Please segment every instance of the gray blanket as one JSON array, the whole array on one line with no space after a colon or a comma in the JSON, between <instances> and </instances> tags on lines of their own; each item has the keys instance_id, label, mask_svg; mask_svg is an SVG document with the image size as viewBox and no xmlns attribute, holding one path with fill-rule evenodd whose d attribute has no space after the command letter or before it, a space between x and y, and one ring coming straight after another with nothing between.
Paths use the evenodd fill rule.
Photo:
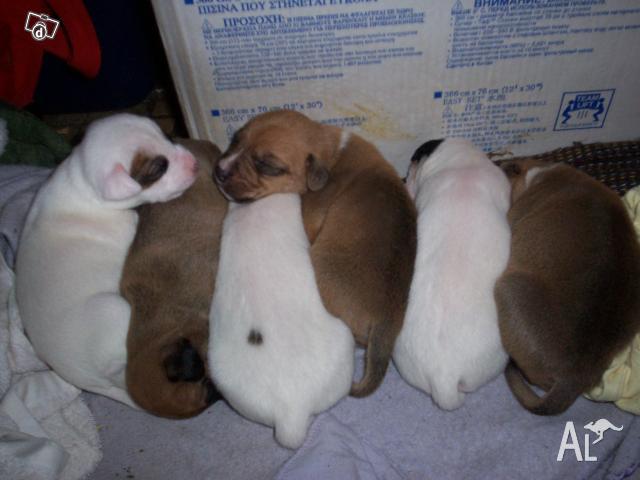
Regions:
<instances>
[{"instance_id":1,"label":"gray blanket","mask_svg":"<svg viewBox=\"0 0 640 480\"><path fill-rule=\"evenodd\" d=\"M640 466L640 419L609 404L600 404L581 398L563 415L556 417L538 417L528 413L516 403L502 376L469 397L461 409L451 412L439 410L427 396L404 382L392 367L383 385L373 396L365 399L346 398L328 412L317 417L303 446L295 453L278 446L272 436L272 430L243 419L221 401L196 418L183 421L163 420L131 409L105 398L89 395L89 404L101 429L104 457L91 478L105 480L129 474L142 479L184 478L213 479L307 479L311 480L346 479L421 479L621 479L630 477ZM578 461L575 450L567 449L560 463L557 458L567 421L573 421L583 460L585 435L589 433L589 457L597 457L596 461ZM605 418L624 430L605 432L603 440L595 445L596 436L583 428L589 421Z\"/></svg>"},{"instance_id":2,"label":"gray blanket","mask_svg":"<svg viewBox=\"0 0 640 480\"><path fill-rule=\"evenodd\" d=\"M467 398L463 407L453 412L438 410L429 397L406 384L392 366L381 388L373 396L363 399L346 398L328 412L317 417L303 446L296 453L279 447L272 436L272 430L243 419L222 402L218 402L198 417L181 421L156 418L100 396L83 394L96 418L105 455L89 479L165 479L182 478L213 479L364 479L531 479L567 479L571 478L626 479L640 468L640 420L610 404L597 403L581 398L564 414L556 417L537 417L522 409L512 396L502 376ZM20 228L28 200L48 172L34 170L29 174L3 166L0 170L0 247L9 260L13 258ZM606 418L622 431L605 431L603 440L595 444L596 435L583 428L586 423ZM567 422L572 422L579 446L574 445ZM563 461L556 461L566 431L566 437ZM585 461L585 439L589 444L589 461ZM25 189L16 188L18 179Z\"/></svg>"}]
</instances>

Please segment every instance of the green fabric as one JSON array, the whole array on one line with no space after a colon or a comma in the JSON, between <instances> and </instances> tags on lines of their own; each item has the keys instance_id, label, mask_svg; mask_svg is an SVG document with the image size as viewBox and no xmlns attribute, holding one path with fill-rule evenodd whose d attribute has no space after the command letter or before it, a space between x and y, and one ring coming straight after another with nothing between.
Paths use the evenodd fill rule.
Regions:
<instances>
[{"instance_id":1,"label":"green fabric","mask_svg":"<svg viewBox=\"0 0 640 480\"><path fill-rule=\"evenodd\" d=\"M17 110L0 101L0 118L6 120L8 132L8 142L4 152L0 157L0 164L20 164L47 167L54 167L67 157L71 151L71 145L60 135L31 113L21 110Z\"/></svg>"}]
</instances>

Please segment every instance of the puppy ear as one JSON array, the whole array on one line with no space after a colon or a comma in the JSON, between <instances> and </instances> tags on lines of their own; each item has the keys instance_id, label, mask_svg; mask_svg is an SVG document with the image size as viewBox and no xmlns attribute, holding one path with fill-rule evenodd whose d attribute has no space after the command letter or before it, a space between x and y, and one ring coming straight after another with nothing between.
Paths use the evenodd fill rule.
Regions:
<instances>
[{"instance_id":1,"label":"puppy ear","mask_svg":"<svg viewBox=\"0 0 640 480\"><path fill-rule=\"evenodd\" d=\"M503 164L500 167L506 175L508 178L512 178L521 174L522 170L520 165L514 162L507 162Z\"/></svg>"},{"instance_id":2,"label":"puppy ear","mask_svg":"<svg viewBox=\"0 0 640 480\"><path fill-rule=\"evenodd\" d=\"M105 177L101 182L100 187L102 195L105 200L112 201L125 200L139 193L142 189L141 185L131 178L124 166L119 162Z\"/></svg>"},{"instance_id":3,"label":"puppy ear","mask_svg":"<svg viewBox=\"0 0 640 480\"><path fill-rule=\"evenodd\" d=\"M421 161L424 158L428 158L444 141L444 139L434 139L436 140L431 140L424 143L415 151L411 158L411 162L414 163Z\"/></svg>"},{"instance_id":4,"label":"puppy ear","mask_svg":"<svg viewBox=\"0 0 640 480\"><path fill-rule=\"evenodd\" d=\"M306 169L307 185L310 191L317 191L323 188L326 184L329 178L329 171L323 166L322 166L313 154L309 154L306 160Z\"/></svg>"}]
</instances>

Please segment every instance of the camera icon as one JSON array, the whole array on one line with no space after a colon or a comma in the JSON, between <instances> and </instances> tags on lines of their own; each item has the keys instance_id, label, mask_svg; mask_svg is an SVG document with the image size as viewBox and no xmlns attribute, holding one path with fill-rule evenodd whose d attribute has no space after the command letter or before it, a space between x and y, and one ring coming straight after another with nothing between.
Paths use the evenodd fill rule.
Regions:
<instances>
[{"instance_id":1,"label":"camera icon","mask_svg":"<svg viewBox=\"0 0 640 480\"><path fill-rule=\"evenodd\" d=\"M26 20L25 27L25 31L30 32L33 39L37 41L42 41L48 38L53 40L60 22L47 16L46 14L40 14L29 11Z\"/></svg>"}]
</instances>

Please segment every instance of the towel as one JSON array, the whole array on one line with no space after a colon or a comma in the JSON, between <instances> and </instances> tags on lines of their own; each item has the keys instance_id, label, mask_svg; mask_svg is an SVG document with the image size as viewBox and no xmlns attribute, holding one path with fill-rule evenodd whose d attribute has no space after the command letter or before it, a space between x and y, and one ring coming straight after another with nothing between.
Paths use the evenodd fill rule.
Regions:
<instances>
[{"instance_id":1,"label":"towel","mask_svg":"<svg viewBox=\"0 0 640 480\"><path fill-rule=\"evenodd\" d=\"M605 372L600 383L585 396L590 399L598 401L612 401L620 408L640 416L640 331L634 338L629 346L616 356L610 366ZM640 186L628 191L622 199L630 215L639 240L640 240Z\"/></svg>"},{"instance_id":2,"label":"towel","mask_svg":"<svg viewBox=\"0 0 640 480\"><path fill-rule=\"evenodd\" d=\"M95 468L102 456L99 437L94 419L84 400L80 396L80 390L66 382L39 360L24 332L14 296L14 275L7 263L4 254L13 259L25 213L37 188L50 173L46 170L24 167L0 167L0 246L3 250L0 256L0 478L16 480L41 480L49 479L76 480L84 477Z\"/></svg>"}]
</instances>

